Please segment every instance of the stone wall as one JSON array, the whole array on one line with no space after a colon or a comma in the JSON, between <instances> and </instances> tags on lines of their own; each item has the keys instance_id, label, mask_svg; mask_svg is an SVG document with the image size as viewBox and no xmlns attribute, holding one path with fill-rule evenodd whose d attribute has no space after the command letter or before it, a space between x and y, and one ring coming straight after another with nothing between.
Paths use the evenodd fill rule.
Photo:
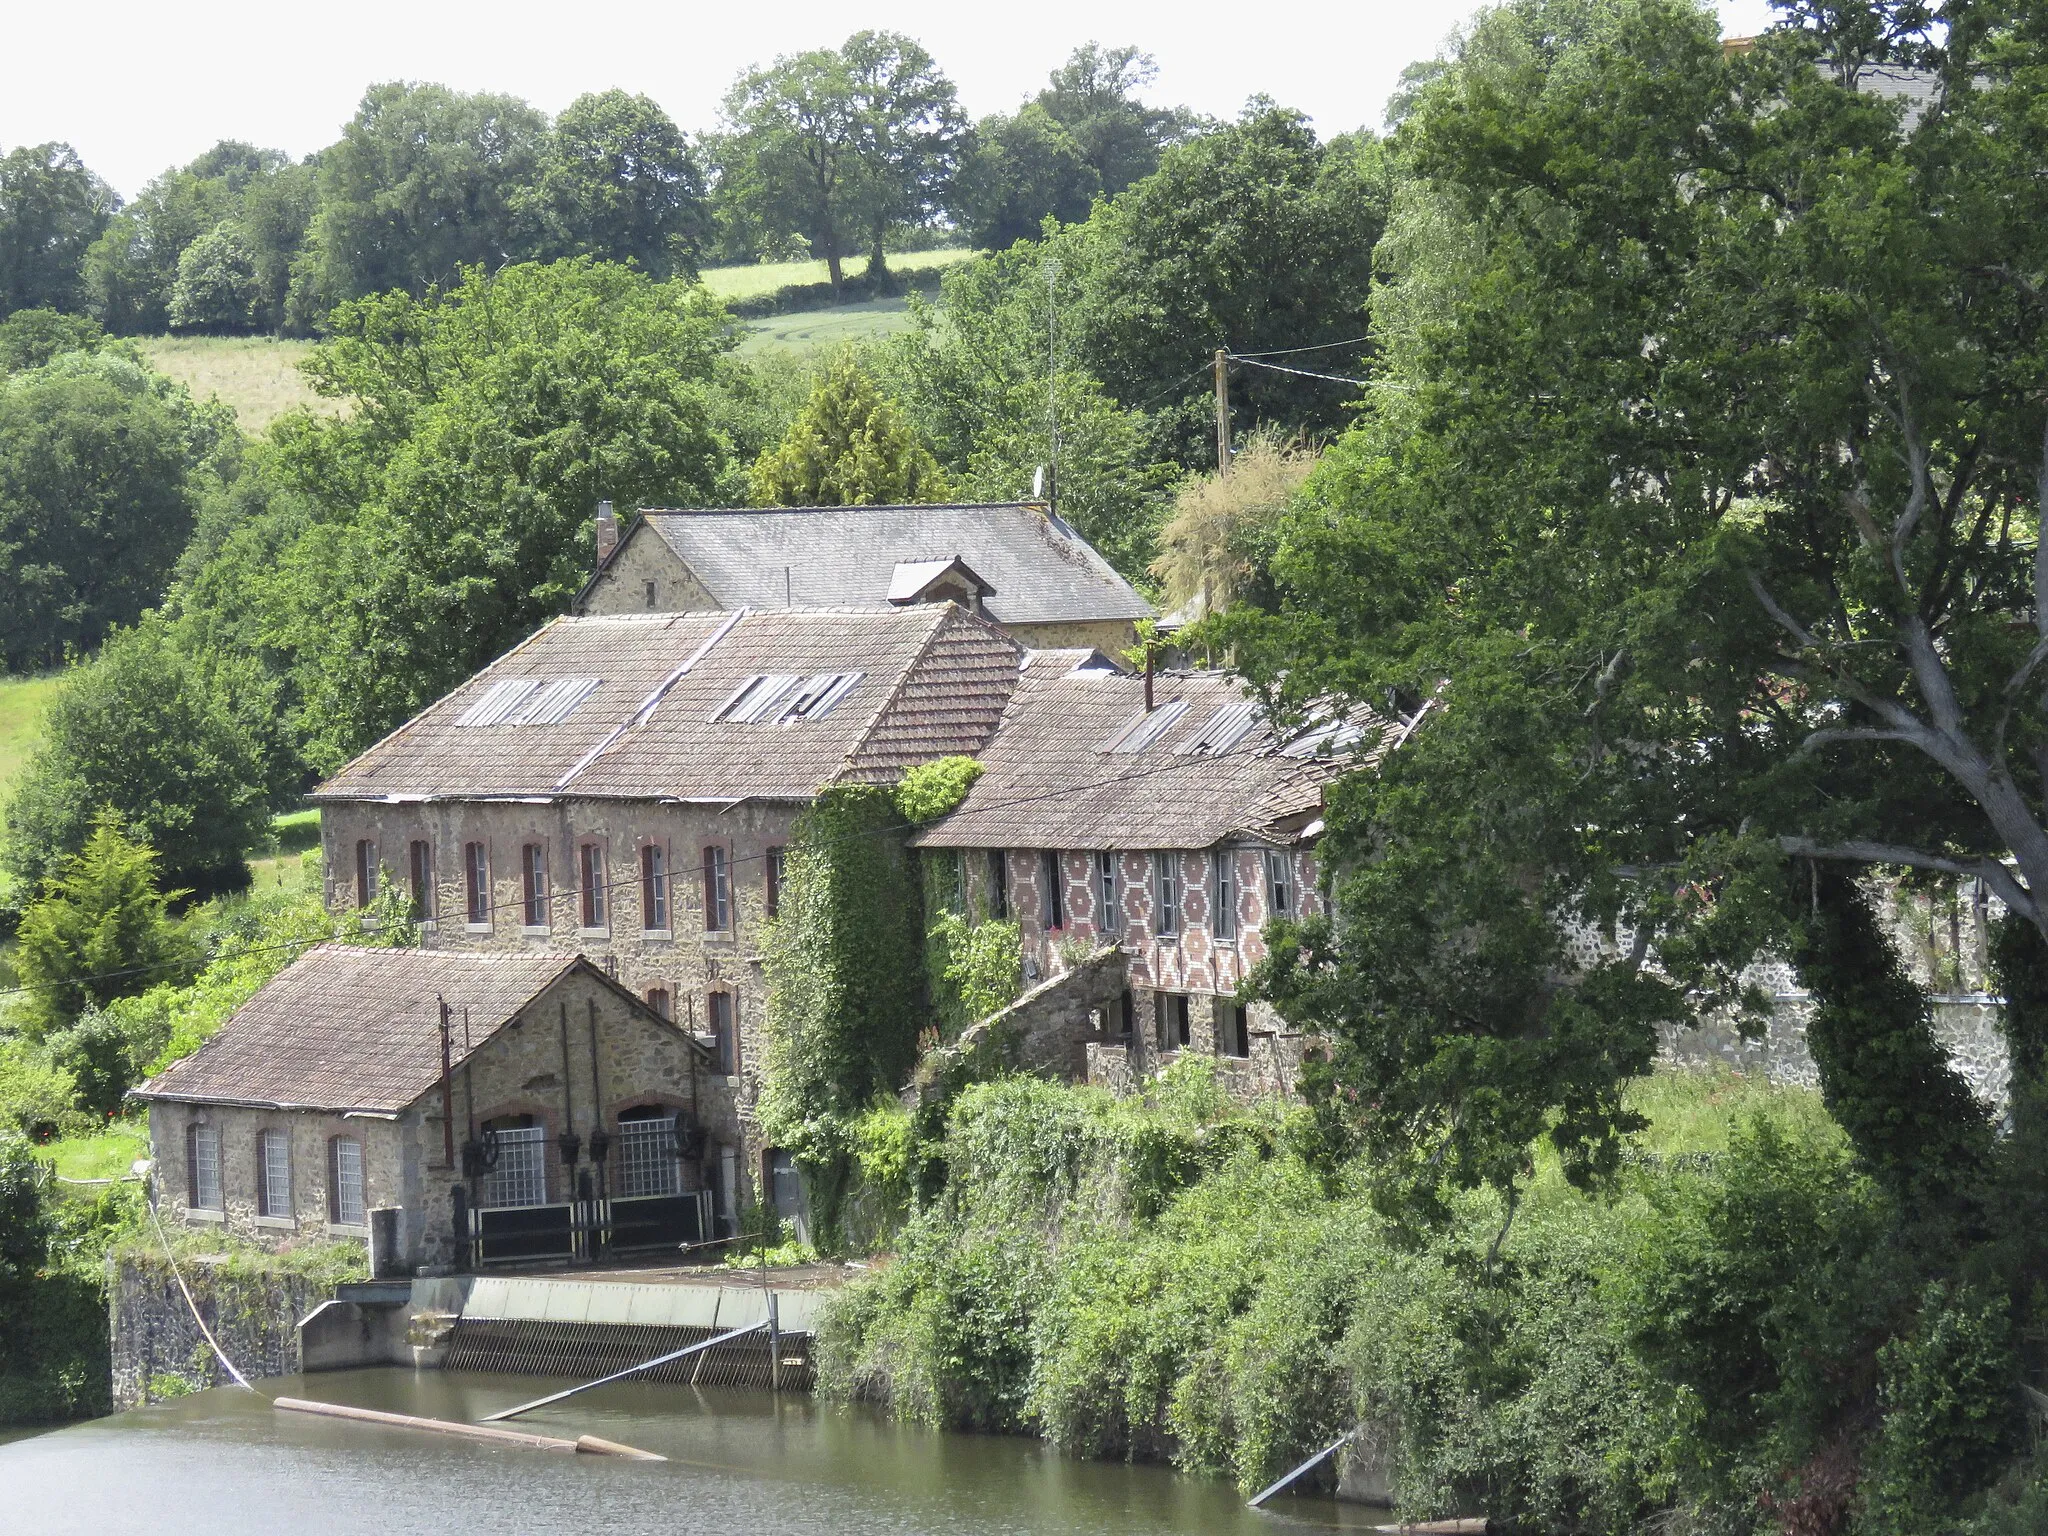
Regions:
<instances>
[{"instance_id":1,"label":"stone wall","mask_svg":"<svg viewBox=\"0 0 2048 1536\"><path fill-rule=\"evenodd\" d=\"M574 608L581 615L605 615L652 612L675 613L718 610L718 603L687 566L652 528L643 529L637 524L624 532L625 543ZM653 601L649 602L647 585L654 583Z\"/></svg>"},{"instance_id":2,"label":"stone wall","mask_svg":"<svg viewBox=\"0 0 2048 1536\"><path fill-rule=\"evenodd\" d=\"M611 967L622 984L644 997L657 987L667 993L674 1020L692 1033L709 1031L712 992L730 996L738 1071L725 1084L743 1119L743 1178L759 1166L760 1144L751 1122L765 1045L767 985L763 969L769 852L785 848L799 805L750 802L725 806L576 800L545 804L492 802L385 803L331 802L322 809L327 904L337 912L355 903L355 849L359 839L371 839L390 878L406 880L411 841L426 840L433 850L434 916L422 938L425 947L499 951L541 950L583 954ZM521 849L530 842L542 846L550 880L547 924L524 924ZM667 926L645 928L640 849L650 843L663 849L667 866ZM606 874L605 922L585 927L579 885L579 848L588 842L602 850ZM726 927L705 929L703 851L712 845L726 851L730 901ZM489 922L466 922L464 849L473 842L485 848L492 896Z\"/></svg>"},{"instance_id":3,"label":"stone wall","mask_svg":"<svg viewBox=\"0 0 2048 1536\"><path fill-rule=\"evenodd\" d=\"M108 1260L113 1404L117 1410L230 1382L194 1321L168 1261L161 1253L139 1248L118 1251ZM300 1369L298 1320L330 1297L335 1281L331 1272L253 1266L244 1255L182 1255L179 1262L201 1316L237 1367L251 1380L295 1373Z\"/></svg>"}]
</instances>

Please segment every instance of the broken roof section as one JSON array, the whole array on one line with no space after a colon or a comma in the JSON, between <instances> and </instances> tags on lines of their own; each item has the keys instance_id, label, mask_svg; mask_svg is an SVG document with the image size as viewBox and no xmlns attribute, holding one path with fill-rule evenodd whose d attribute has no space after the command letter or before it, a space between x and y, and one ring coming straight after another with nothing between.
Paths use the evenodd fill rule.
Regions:
<instances>
[{"instance_id":1,"label":"broken roof section","mask_svg":"<svg viewBox=\"0 0 2048 1536\"><path fill-rule=\"evenodd\" d=\"M350 763L313 793L315 801L583 797L650 799L807 799L832 781L889 781L917 762L980 751L1016 683L1020 649L995 626L950 604L881 611L663 614L559 618Z\"/></svg>"},{"instance_id":2,"label":"broken roof section","mask_svg":"<svg viewBox=\"0 0 2048 1536\"><path fill-rule=\"evenodd\" d=\"M1375 719L1317 722L1288 739L1277 736L1237 675L1219 671L1173 672L1156 677L1148 712L1143 678L1086 666L1086 651L1030 652L997 731L979 757L985 768L958 809L918 837L923 846L965 848L1196 849L1241 837L1284 843L1296 839L1320 811L1324 784L1343 771L1376 762L1393 736Z\"/></svg>"},{"instance_id":3,"label":"broken roof section","mask_svg":"<svg viewBox=\"0 0 2048 1536\"><path fill-rule=\"evenodd\" d=\"M983 583L988 615L1003 625L1139 619L1152 616L1152 607L1070 526L1031 503L740 509L645 509L611 557L615 561L636 538L657 537L687 566L721 609L795 609L825 607L877 607L893 601L901 565L960 561Z\"/></svg>"},{"instance_id":4,"label":"broken roof section","mask_svg":"<svg viewBox=\"0 0 2048 1536\"><path fill-rule=\"evenodd\" d=\"M404 1111L441 1080L440 1002L443 998L467 1027L452 1040L452 1063L464 1061L563 977L580 970L643 1011L646 1006L579 956L365 948L331 944L313 947L262 988L195 1052L133 1091L135 1098L393 1115Z\"/></svg>"}]
</instances>

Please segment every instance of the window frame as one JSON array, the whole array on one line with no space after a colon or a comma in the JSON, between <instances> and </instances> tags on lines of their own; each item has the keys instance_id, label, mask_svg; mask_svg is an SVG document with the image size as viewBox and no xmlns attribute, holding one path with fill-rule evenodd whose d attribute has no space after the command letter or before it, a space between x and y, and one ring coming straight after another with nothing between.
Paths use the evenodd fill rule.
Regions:
<instances>
[{"instance_id":1,"label":"window frame","mask_svg":"<svg viewBox=\"0 0 2048 1536\"><path fill-rule=\"evenodd\" d=\"M656 579L645 579L643 589L645 604L645 610L651 612L656 611L658 586Z\"/></svg>"},{"instance_id":2,"label":"window frame","mask_svg":"<svg viewBox=\"0 0 2048 1536\"><path fill-rule=\"evenodd\" d=\"M344 1134L337 1134L328 1138L328 1214L330 1226L360 1228L367 1225L367 1178L363 1144L360 1138ZM342 1149L345 1145L353 1149L355 1164L354 1170L355 1200L354 1219L350 1220L350 1209L344 1198L344 1187Z\"/></svg>"},{"instance_id":3,"label":"window frame","mask_svg":"<svg viewBox=\"0 0 2048 1536\"><path fill-rule=\"evenodd\" d=\"M1153 933L1157 939L1178 938L1182 932L1183 910L1183 891L1181 883L1180 853L1170 850L1158 850L1153 853L1154 892Z\"/></svg>"},{"instance_id":4,"label":"window frame","mask_svg":"<svg viewBox=\"0 0 2048 1536\"><path fill-rule=\"evenodd\" d=\"M408 842L408 873L415 921L432 923L437 915L437 910L433 845L430 840L415 838Z\"/></svg>"},{"instance_id":5,"label":"window frame","mask_svg":"<svg viewBox=\"0 0 2048 1536\"><path fill-rule=\"evenodd\" d=\"M492 925L492 908L488 843L481 841L464 842L465 917L468 928L488 930Z\"/></svg>"},{"instance_id":6,"label":"window frame","mask_svg":"<svg viewBox=\"0 0 2048 1536\"><path fill-rule=\"evenodd\" d=\"M187 1209L225 1214L225 1188L223 1175L221 1137L219 1127L208 1122L189 1122L186 1129L187 1153ZM206 1198L200 1153L202 1142L210 1144L211 1201Z\"/></svg>"},{"instance_id":7,"label":"window frame","mask_svg":"<svg viewBox=\"0 0 2048 1536\"><path fill-rule=\"evenodd\" d=\"M703 844L701 859L703 883L704 933L724 933L732 930L730 854L725 845L717 843Z\"/></svg>"},{"instance_id":8,"label":"window frame","mask_svg":"<svg viewBox=\"0 0 2048 1536\"><path fill-rule=\"evenodd\" d=\"M736 999L730 989L707 990L707 1024L714 1041L715 1061L721 1075L730 1078L740 1076Z\"/></svg>"},{"instance_id":9,"label":"window frame","mask_svg":"<svg viewBox=\"0 0 2048 1536\"><path fill-rule=\"evenodd\" d=\"M671 932L669 875L666 844L659 841L643 842L640 849L641 925L643 933L666 935Z\"/></svg>"},{"instance_id":10,"label":"window frame","mask_svg":"<svg viewBox=\"0 0 2048 1536\"><path fill-rule=\"evenodd\" d=\"M1121 852L1113 850L1098 850L1096 857L1096 897L1098 905L1097 932L1105 938L1120 939L1124 929L1124 916L1122 908L1122 887Z\"/></svg>"},{"instance_id":11,"label":"window frame","mask_svg":"<svg viewBox=\"0 0 2048 1536\"><path fill-rule=\"evenodd\" d=\"M603 933L609 931L608 873L605 846L601 840L585 839L577 843L577 884L579 928L585 933Z\"/></svg>"},{"instance_id":12,"label":"window frame","mask_svg":"<svg viewBox=\"0 0 2048 1536\"><path fill-rule=\"evenodd\" d=\"M989 896L988 906L990 917L996 920L1007 920L1010 915L1009 871L1006 850L993 849L988 852L987 872Z\"/></svg>"},{"instance_id":13,"label":"window frame","mask_svg":"<svg viewBox=\"0 0 2048 1536\"><path fill-rule=\"evenodd\" d=\"M1266 855L1267 903L1269 917L1292 918L1295 914L1295 896L1293 874L1287 852L1283 850L1269 850Z\"/></svg>"},{"instance_id":14,"label":"window frame","mask_svg":"<svg viewBox=\"0 0 2048 1536\"><path fill-rule=\"evenodd\" d=\"M380 868L376 838L357 838L355 845L355 863L354 880L357 909L367 908L376 898Z\"/></svg>"},{"instance_id":15,"label":"window frame","mask_svg":"<svg viewBox=\"0 0 2048 1536\"><path fill-rule=\"evenodd\" d=\"M764 884L763 907L765 917L774 918L779 916L782 889L785 877L785 861L786 849L782 844L765 848L763 880Z\"/></svg>"},{"instance_id":16,"label":"window frame","mask_svg":"<svg viewBox=\"0 0 2048 1536\"><path fill-rule=\"evenodd\" d=\"M256 1181L257 1189L256 1216L266 1220L290 1220L294 1214L291 1160L291 1138L289 1132L272 1127L259 1129L256 1140ZM281 1170L274 1166L274 1160L282 1162Z\"/></svg>"},{"instance_id":17,"label":"window frame","mask_svg":"<svg viewBox=\"0 0 2048 1536\"><path fill-rule=\"evenodd\" d=\"M1040 858L1040 923L1045 933L1063 932L1067 923L1063 862L1059 850L1043 849Z\"/></svg>"},{"instance_id":18,"label":"window frame","mask_svg":"<svg viewBox=\"0 0 2048 1536\"><path fill-rule=\"evenodd\" d=\"M673 992L665 986L654 986L646 989L643 995L643 1002L666 1021L674 1022Z\"/></svg>"},{"instance_id":19,"label":"window frame","mask_svg":"<svg viewBox=\"0 0 2048 1536\"><path fill-rule=\"evenodd\" d=\"M1212 938L1219 943L1235 943L1238 934L1237 887L1234 851L1216 848L1211 854L1210 905L1210 930Z\"/></svg>"},{"instance_id":20,"label":"window frame","mask_svg":"<svg viewBox=\"0 0 2048 1536\"><path fill-rule=\"evenodd\" d=\"M529 931L551 932L551 896L548 873L546 844L538 840L521 844L522 926Z\"/></svg>"}]
</instances>

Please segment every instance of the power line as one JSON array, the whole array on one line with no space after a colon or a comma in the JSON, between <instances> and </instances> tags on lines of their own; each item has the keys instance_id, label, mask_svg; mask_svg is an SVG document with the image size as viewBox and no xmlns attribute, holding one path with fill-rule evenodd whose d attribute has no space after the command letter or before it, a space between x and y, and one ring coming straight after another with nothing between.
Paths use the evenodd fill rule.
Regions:
<instances>
[{"instance_id":1,"label":"power line","mask_svg":"<svg viewBox=\"0 0 2048 1536\"><path fill-rule=\"evenodd\" d=\"M1206 765L1213 759L1202 757L1179 763L1171 763L977 807L969 814L983 815ZM154 965L130 967L38 984L22 984L0 990L0 998L170 970L176 962L162 962ZM303 950L328 939L294 939L238 950L237 957L293 949ZM581 889L573 884L554 888L552 884L546 898L552 919L554 902L580 900ZM636 889L647 883L638 875L606 883L606 893ZM479 910L493 916L500 911L525 907L524 896L507 902L493 902ZM767 853L734 857L728 861L728 868L766 862ZM880 828L851 834L847 837L884 836L898 831L894 828ZM664 878L673 882L677 875L672 870Z\"/></svg>"},{"instance_id":2,"label":"power line","mask_svg":"<svg viewBox=\"0 0 2048 1536\"><path fill-rule=\"evenodd\" d=\"M1367 335L1334 342L1282 349L1272 349L1242 354L1230 354L1234 360L1245 361L1260 358L1290 355L1327 350L1364 343L1371 339Z\"/></svg>"},{"instance_id":3,"label":"power line","mask_svg":"<svg viewBox=\"0 0 2048 1536\"><path fill-rule=\"evenodd\" d=\"M1230 360L1250 366L1308 378L1367 388L1374 387L1369 380L1317 372L1257 360L1253 357L1230 354Z\"/></svg>"}]
</instances>

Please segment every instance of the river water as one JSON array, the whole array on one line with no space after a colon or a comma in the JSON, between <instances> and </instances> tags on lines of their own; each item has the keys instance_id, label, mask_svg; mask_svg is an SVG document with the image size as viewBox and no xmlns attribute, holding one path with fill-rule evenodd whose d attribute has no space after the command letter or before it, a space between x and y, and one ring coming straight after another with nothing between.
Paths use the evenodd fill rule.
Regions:
<instances>
[{"instance_id":1,"label":"river water","mask_svg":"<svg viewBox=\"0 0 2048 1536\"><path fill-rule=\"evenodd\" d=\"M894 1424L873 1413L742 1391L620 1384L524 1417L517 1426L568 1437L588 1432L669 1456L660 1464L479 1445L446 1437L273 1411L269 1396L298 1396L469 1422L563 1384L526 1377L381 1369L263 1381L263 1396L232 1387L0 1444L0 1530L43 1536L131 1531L156 1536L639 1536L810 1536L814 1533L878 1533L882 1536L1105 1536L1355 1528L1373 1523L1376 1512L1312 1498L1275 1500L1269 1515L1250 1512L1229 1484L1148 1468L1068 1460L1030 1439L945 1434Z\"/></svg>"}]
</instances>

